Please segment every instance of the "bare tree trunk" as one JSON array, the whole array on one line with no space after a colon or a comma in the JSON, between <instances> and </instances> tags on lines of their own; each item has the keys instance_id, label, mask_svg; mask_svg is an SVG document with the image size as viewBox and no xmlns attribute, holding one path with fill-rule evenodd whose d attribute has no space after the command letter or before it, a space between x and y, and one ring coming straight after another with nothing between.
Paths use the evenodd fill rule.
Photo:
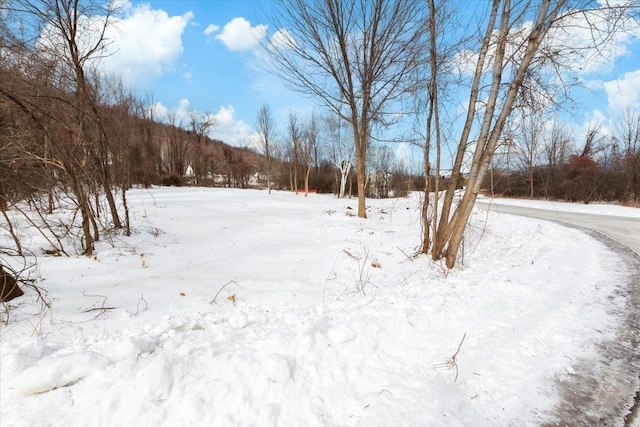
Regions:
<instances>
[{"instance_id":1,"label":"bare tree trunk","mask_svg":"<svg viewBox=\"0 0 640 427\"><path fill-rule=\"evenodd\" d=\"M434 103L432 93L429 97L429 109L426 130L426 137L424 151L424 170L425 176L424 199L422 207L422 228L423 236L421 248L421 252L425 254L429 251L431 244L431 221L429 217L429 213L431 185L430 177L431 173L430 160L431 136L431 128L433 116ZM435 77L433 75L432 80L432 84ZM437 194L435 194L435 198L437 199Z\"/></svg>"},{"instance_id":2,"label":"bare tree trunk","mask_svg":"<svg viewBox=\"0 0 640 427\"><path fill-rule=\"evenodd\" d=\"M428 0L429 14L429 33L430 37L429 60L431 77L430 81L429 96L429 109L427 121L426 137L424 157L425 185L424 205L422 210L423 230L422 253L428 253L431 246L431 227L434 227L434 236L436 231L435 226L438 219L439 195L439 185L441 140L439 110L438 89L438 55L436 43L437 37L436 20L437 14L434 0ZM428 209L430 203L431 181L431 172L430 155L432 135L432 124L435 128L436 136L436 166L434 188L434 198L433 215L430 220Z\"/></svg>"},{"instance_id":3,"label":"bare tree trunk","mask_svg":"<svg viewBox=\"0 0 640 427\"><path fill-rule=\"evenodd\" d=\"M534 168L530 166L529 171L530 191L530 198L533 199L534 197Z\"/></svg>"},{"instance_id":4,"label":"bare tree trunk","mask_svg":"<svg viewBox=\"0 0 640 427\"><path fill-rule=\"evenodd\" d=\"M386 1L382 0L295 0L287 2L276 2L276 16L272 28L286 28L295 42L287 45L285 50L280 46L270 46L274 69L293 89L317 98L338 116L352 125L357 164L358 216L366 219L366 157L372 122L384 123L386 114L407 90L408 78L419 65L423 56L424 21L425 11L421 0ZM267 37L271 44L276 38Z\"/></svg>"},{"instance_id":5,"label":"bare tree trunk","mask_svg":"<svg viewBox=\"0 0 640 427\"><path fill-rule=\"evenodd\" d=\"M293 171L293 167L291 161L290 163L289 168L289 172L290 190L292 191L294 190L294 186Z\"/></svg>"},{"instance_id":6,"label":"bare tree trunk","mask_svg":"<svg viewBox=\"0 0 640 427\"><path fill-rule=\"evenodd\" d=\"M450 181L447 188L444 199L440 218L433 243L432 252L432 258L436 260L441 258L443 254L445 246L450 236L451 230L449 225L450 215L457 184L460 178L462 164L466 150L467 143L475 115L481 78L488 50L492 39L495 22L497 17L500 0L493 0L491 13L482 43L477 62L468 105L468 110L462 134L459 141L454 162Z\"/></svg>"},{"instance_id":7,"label":"bare tree trunk","mask_svg":"<svg viewBox=\"0 0 640 427\"><path fill-rule=\"evenodd\" d=\"M103 175L103 188L109 207L111 215L115 228L118 229L122 228L122 224L120 219L115 201L111 187L111 178L110 174L108 170L109 166L107 165L102 165Z\"/></svg>"},{"instance_id":8,"label":"bare tree trunk","mask_svg":"<svg viewBox=\"0 0 640 427\"><path fill-rule=\"evenodd\" d=\"M366 173L366 151L367 145L360 139L365 139L361 135L357 135L358 141L360 141L357 145L356 149L357 161L356 169L357 173L358 206L358 217L363 218L367 218L366 209L366 182L367 178Z\"/></svg>"},{"instance_id":9,"label":"bare tree trunk","mask_svg":"<svg viewBox=\"0 0 640 427\"><path fill-rule=\"evenodd\" d=\"M351 169L352 165L350 161L346 160L343 160L340 165L340 183L339 198L344 198L345 196L346 186Z\"/></svg>"},{"instance_id":10,"label":"bare tree trunk","mask_svg":"<svg viewBox=\"0 0 640 427\"><path fill-rule=\"evenodd\" d=\"M21 245L20 240L14 229L13 225L5 209L5 210L1 210L2 213L5 219L7 226L7 230L9 233L16 246L16 252L19 256L23 256L23 250Z\"/></svg>"},{"instance_id":11,"label":"bare tree trunk","mask_svg":"<svg viewBox=\"0 0 640 427\"><path fill-rule=\"evenodd\" d=\"M512 26L511 15L513 11L510 0L494 0L489 21L478 59L474 76L466 122L460 141L452 175L452 181L448 187L432 256L438 260L444 253L447 268L453 268L463 237L465 228L476 200L481 185L516 99L535 54L551 27L555 23L559 12L565 4L566 0L558 0L552 5L551 0L542 1L537 7L537 16L522 44L522 52L507 90L502 93L500 88L504 87L503 76L505 69L505 50ZM475 109L478 96L478 90L490 41L495 44L492 60L491 84L484 106L483 117L472 160L470 172L464 194L450 219L449 214L453 200L453 195L460 181L462 161L472 124L476 115ZM494 24L501 6L500 29L496 31ZM498 108L498 97L501 102Z\"/></svg>"},{"instance_id":12,"label":"bare tree trunk","mask_svg":"<svg viewBox=\"0 0 640 427\"><path fill-rule=\"evenodd\" d=\"M52 214L54 210L54 192L53 188L49 187L47 191L48 208L47 211L48 214Z\"/></svg>"},{"instance_id":13,"label":"bare tree trunk","mask_svg":"<svg viewBox=\"0 0 640 427\"><path fill-rule=\"evenodd\" d=\"M293 172L293 189L296 195L298 194L298 158L297 151L298 151L296 142L295 144L294 142L294 151Z\"/></svg>"},{"instance_id":14,"label":"bare tree trunk","mask_svg":"<svg viewBox=\"0 0 640 427\"><path fill-rule=\"evenodd\" d=\"M122 202L124 207L124 211L125 215L124 214L125 224L125 233L126 237L131 235L131 230L130 217L128 203L126 197L126 187L124 184L121 186L122 196Z\"/></svg>"},{"instance_id":15,"label":"bare tree trunk","mask_svg":"<svg viewBox=\"0 0 640 427\"><path fill-rule=\"evenodd\" d=\"M89 205L89 201L87 196L76 178L73 183L74 191L78 200L78 206L80 210L81 216L83 235L84 242L83 243L83 251L84 255L91 256L93 252L93 239L91 229L91 225L93 216Z\"/></svg>"},{"instance_id":16,"label":"bare tree trunk","mask_svg":"<svg viewBox=\"0 0 640 427\"><path fill-rule=\"evenodd\" d=\"M4 212L8 210L8 205L4 188L2 183L0 180L0 211Z\"/></svg>"}]
</instances>

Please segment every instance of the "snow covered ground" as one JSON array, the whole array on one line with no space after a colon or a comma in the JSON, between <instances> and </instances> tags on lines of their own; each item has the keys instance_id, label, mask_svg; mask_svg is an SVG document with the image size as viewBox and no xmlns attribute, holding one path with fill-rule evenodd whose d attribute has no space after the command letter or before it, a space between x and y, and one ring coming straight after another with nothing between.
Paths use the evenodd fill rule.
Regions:
<instances>
[{"instance_id":1,"label":"snow covered ground","mask_svg":"<svg viewBox=\"0 0 640 427\"><path fill-rule=\"evenodd\" d=\"M420 241L419 198L370 200L367 220L355 217L356 201L329 196L243 190L190 188L158 188L128 192L136 232L130 237L115 236L98 243L96 257L40 257L40 286L47 290L52 308L43 308L32 290L4 310L10 321L0 326L0 425L5 426L249 426L364 426L437 425L456 426L536 425L555 422L562 383L579 374L585 360L598 356L597 343L615 338L625 301L619 291L630 273L603 243L580 231L537 220L477 211L464 244L464 265L451 271L425 257L414 257ZM623 215L640 216L639 210L626 210Z\"/></svg>"}]
</instances>

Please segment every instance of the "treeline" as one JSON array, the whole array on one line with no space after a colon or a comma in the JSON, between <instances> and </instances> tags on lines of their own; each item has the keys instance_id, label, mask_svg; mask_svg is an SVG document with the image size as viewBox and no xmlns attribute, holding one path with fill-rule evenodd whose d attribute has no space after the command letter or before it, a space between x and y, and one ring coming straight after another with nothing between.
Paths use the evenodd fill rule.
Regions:
<instances>
[{"instance_id":1,"label":"treeline","mask_svg":"<svg viewBox=\"0 0 640 427\"><path fill-rule=\"evenodd\" d=\"M587 203L594 202L615 202L637 206L640 198L640 111L629 110L612 122L611 129L604 133L600 124L589 129L583 142L574 141L568 127L555 123L550 130L536 132L536 127L527 126L531 118L519 123L525 130L502 147L483 183L483 187L487 193L505 196L568 201Z\"/></svg>"},{"instance_id":2,"label":"treeline","mask_svg":"<svg viewBox=\"0 0 640 427\"><path fill-rule=\"evenodd\" d=\"M339 197L351 197L357 194L357 175L355 171L355 153L353 140L348 124L331 114L323 116L313 113L307 118L301 117L295 112L290 112L287 122L284 126L278 124L272 115L268 103L259 108L256 129L255 152L260 155L260 163L256 166L260 172L261 184L274 189L281 189L305 193L310 190L321 193L332 193ZM366 196L372 198L380 198L404 196L410 191L424 189L424 179L411 173L405 163L405 159L398 159L393 150L387 145L372 145L367 161L367 175L365 179Z\"/></svg>"}]
</instances>

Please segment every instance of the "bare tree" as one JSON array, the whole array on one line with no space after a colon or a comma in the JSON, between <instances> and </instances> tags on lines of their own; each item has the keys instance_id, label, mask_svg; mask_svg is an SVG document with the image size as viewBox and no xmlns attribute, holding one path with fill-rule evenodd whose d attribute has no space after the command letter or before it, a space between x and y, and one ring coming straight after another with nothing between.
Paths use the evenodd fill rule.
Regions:
<instances>
[{"instance_id":1,"label":"bare tree","mask_svg":"<svg viewBox=\"0 0 640 427\"><path fill-rule=\"evenodd\" d=\"M291 189L298 195L298 169L301 156L301 147L303 135L303 128L298 115L294 112L290 112L288 126L288 136L291 142L290 151L290 173Z\"/></svg>"},{"instance_id":2,"label":"bare tree","mask_svg":"<svg viewBox=\"0 0 640 427\"><path fill-rule=\"evenodd\" d=\"M348 138L343 135L343 131L345 123L344 120L336 116L326 116L324 120L328 146L329 159L340 172L339 183L338 197L341 198L345 197L345 192L347 180L353 165L354 148L352 138Z\"/></svg>"},{"instance_id":3,"label":"bare tree","mask_svg":"<svg viewBox=\"0 0 640 427\"><path fill-rule=\"evenodd\" d=\"M424 148L423 168L425 176L424 200L421 212L422 226L422 234L421 253L428 253L431 247L431 229L435 235L439 211L440 176L442 152L442 123L440 117L440 87L445 79L440 76L443 72L444 60L446 48L443 38L445 33L444 28L445 22L450 21L449 12L447 4L443 2L436 7L434 0L428 0L428 36L429 40L428 61L428 73L429 79L427 83L427 113ZM432 187L431 177L434 172L433 187L433 209L429 213L430 195ZM432 167L431 152L435 141L435 152L436 150L435 168Z\"/></svg>"},{"instance_id":4,"label":"bare tree","mask_svg":"<svg viewBox=\"0 0 640 427\"><path fill-rule=\"evenodd\" d=\"M395 154L388 145L372 145L370 155L370 170L368 183L369 193L373 198L388 198L392 173L396 163Z\"/></svg>"},{"instance_id":5,"label":"bare tree","mask_svg":"<svg viewBox=\"0 0 640 427\"><path fill-rule=\"evenodd\" d=\"M189 123L190 129L194 136L195 142L193 153L193 167L196 183L201 183L207 176L207 166L204 146L207 134L211 128L215 126L216 122L215 118L212 114L208 113L201 115L195 111L191 111L189 114Z\"/></svg>"},{"instance_id":6,"label":"bare tree","mask_svg":"<svg viewBox=\"0 0 640 427\"><path fill-rule=\"evenodd\" d=\"M503 138L506 122L525 85L533 86L539 83L537 67L554 70L565 69L566 64L562 64L563 56L576 55L576 46L564 46L558 35L576 23L568 20L576 15L586 16L582 25L589 29L598 42L610 38L626 9L624 5L606 6L593 13L608 14L610 24L605 30L591 23L589 13L570 0L543 0L535 2L523 2L507 0L493 0L477 53L473 55L475 66L472 76L465 120L455 153L451 181L447 187L432 249L432 257L437 260L445 256L447 268L453 268L464 235L464 231L494 152ZM453 208L454 195L461 181L466 155L470 155L469 171L461 201ZM553 29L556 40L547 38ZM580 48L593 48L596 43L595 39L592 44Z\"/></svg>"},{"instance_id":7,"label":"bare tree","mask_svg":"<svg viewBox=\"0 0 640 427\"><path fill-rule=\"evenodd\" d=\"M580 152L579 156L584 157L594 157L598 154L606 149L606 139L601 131L602 127L602 123L593 123L589 125L586 133L585 140L582 150Z\"/></svg>"},{"instance_id":8,"label":"bare tree","mask_svg":"<svg viewBox=\"0 0 640 427\"><path fill-rule=\"evenodd\" d=\"M300 150L305 167L305 198L308 194L309 190L309 179L315 152L318 146L319 132L320 134L319 120L316 114L313 112L305 124L303 132L303 138L301 139Z\"/></svg>"},{"instance_id":9,"label":"bare tree","mask_svg":"<svg viewBox=\"0 0 640 427\"><path fill-rule=\"evenodd\" d=\"M90 201L90 193L100 185L107 199L115 228L121 227L112 190L112 180L108 166L110 139L106 128L96 92L96 78L92 79L92 73L89 61L102 55L107 44L105 32L108 27L112 11L111 6L88 0L17 0L11 3L11 11L33 26L29 29L35 32L20 34L27 39L21 45L32 52L31 56L42 66L38 69L40 94L11 95L5 92L6 96L21 108L37 125L51 150L58 160L54 161L64 173L72 190L81 214L83 235L83 252L88 255L92 254L94 240L100 238L95 216ZM25 73L25 78L34 83L34 76Z\"/></svg>"},{"instance_id":10,"label":"bare tree","mask_svg":"<svg viewBox=\"0 0 640 427\"><path fill-rule=\"evenodd\" d=\"M519 110L519 114L514 115L514 119L508 121L509 133L511 136L509 140L513 141L516 157L518 161L520 169L526 174L529 185L529 196L534 199L535 179L535 169L539 164L542 153L543 143L543 139L545 135L545 120L541 113L530 109Z\"/></svg>"},{"instance_id":11,"label":"bare tree","mask_svg":"<svg viewBox=\"0 0 640 427\"><path fill-rule=\"evenodd\" d=\"M136 119L142 118L144 129L151 127L149 123L144 123L145 117L153 117L151 113L145 113L146 107L141 100L136 97L130 89L125 86L120 76L115 75L104 84L104 89L109 95L108 107L106 113L107 125L112 134L108 168L113 170L115 180L119 185L124 217L124 231L127 236L131 235L131 221L126 191L132 187L132 153L138 145L151 145L151 139L152 130L148 130L148 139L141 144L137 134ZM146 185L151 179L147 170L143 181ZM146 157L153 157L156 153L149 150Z\"/></svg>"},{"instance_id":12,"label":"bare tree","mask_svg":"<svg viewBox=\"0 0 640 427\"><path fill-rule=\"evenodd\" d=\"M631 110L627 110L623 117L617 119L614 123L614 140L622 154L622 159L624 182L624 191L623 196L626 202L632 200L637 203L640 197L640 112Z\"/></svg>"},{"instance_id":13,"label":"bare tree","mask_svg":"<svg viewBox=\"0 0 640 427\"><path fill-rule=\"evenodd\" d=\"M576 154L570 156L568 164L568 179L565 185L568 191L568 195L570 199L583 202L588 203L596 198L599 192L599 188L602 184L601 178L597 172L600 168L596 161L596 156L606 150L606 144L607 140L601 133L601 123L590 124L586 133L583 148Z\"/></svg>"},{"instance_id":14,"label":"bare tree","mask_svg":"<svg viewBox=\"0 0 640 427\"><path fill-rule=\"evenodd\" d=\"M358 189L358 217L366 217L365 187L367 148L374 123L387 124L388 109L403 95L411 73L423 52L424 19L425 9L422 1L416 0L395 1L385 0L293 0L274 3L277 11L272 24L279 31L271 37L268 48L271 53L275 72L283 78L292 89L311 95L344 120L351 124L356 154Z\"/></svg>"},{"instance_id":15,"label":"bare tree","mask_svg":"<svg viewBox=\"0 0 640 427\"><path fill-rule=\"evenodd\" d=\"M543 150L547 166L547 175L545 189L547 198L551 195L556 200L560 194L560 174L563 168L567 163L572 149L572 139L570 130L565 124L559 123L556 118L552 124L551 129Z\"/></svg>"},{"instance_id":16,"label":"bare tree","mask_svg":"<svg viewBox=\"0 0 640 427\"><path fill-rule=\"evenodd\" d=\"M110 139L100 107L99 91L100 77L90 62L105 54L105 49L109 42L105 36L113 11L113 5L107 5L91 0L18 0L24 7L43 24L42 33L45 39L46 53L57 61L60 71L67 76L69 88L74 92L80 135L79 141L85 145L87 160L95 165L97 179L106 197L115 228L122 227L112 191L113 184L109 166ZM94 226L94 238L99 238Z\"/></svg>"},{"instance_id":17,"label":"bare tree","mask_svg":"<svg viewBox=\"0 0 640 427\"><path fill-rule=\"evenodd\" d=\"M265 158L266 174L268 193L271 194L271 166L273 155L273 146L275 142L276 128L276 122L272 115L268 104L264 104L259 108L256 127L259 139L259 148L261 153Z\"/></svg>"},{"instance_id":18,"label":"bare tree","mask_svg":"<svg viewBox=\"0 0 640 427\"><path fill-rule=\"evenodd\" d=\"M176 111L170 110L167 115L167 122L170 126L169 133L168 146L170 172L176 174L181 177L185 174L187 164L187 160L189 153L190 145L182 128L182 123L178 121Z\"/></svg>"},{"instance_id":19,"label":"bare tree","mask_svg":"<svg viewBox=\"0 0 640 427\"><path fill-rule=\"evenodd\" d=\"M147 93L144 98L137 102L136 115L139 119L136 126L140 134L135 144L129 147L130 161L132 174L136 182L141 183L145 188L149 188L153 182L154 177L158 176L161 171L161 148L159 143L160 135L157 130L156 115L156 109L150 106L154 105L153 96L152 94Z\"/></svg>"}]
</instances>

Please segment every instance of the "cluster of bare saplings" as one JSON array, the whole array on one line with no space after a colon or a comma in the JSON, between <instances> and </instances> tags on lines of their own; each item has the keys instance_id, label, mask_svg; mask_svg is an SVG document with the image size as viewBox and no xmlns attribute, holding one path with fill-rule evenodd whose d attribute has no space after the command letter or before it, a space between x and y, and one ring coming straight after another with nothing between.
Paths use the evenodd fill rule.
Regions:
<instances>
[{"instance_id":1,"label":"cluster of bare saplings","mask_svg":"<svg viewBox=\"0 0 640 427\"><path fill-rule=\"evenodd\" d=\"M506 141L496 154L490 172L485 178L483 186L488 195L570 201L586 203L595 202L613 202L637 207L640 200L640 112L628 110L613 120L613 126L605 133L598 124L590 128L584 141L575 141L567 126L556 122L546 131L543 117L530 115L519 121L518 128L513 135L519 134L517 138Z\"/></svg>"}]
</instances>

